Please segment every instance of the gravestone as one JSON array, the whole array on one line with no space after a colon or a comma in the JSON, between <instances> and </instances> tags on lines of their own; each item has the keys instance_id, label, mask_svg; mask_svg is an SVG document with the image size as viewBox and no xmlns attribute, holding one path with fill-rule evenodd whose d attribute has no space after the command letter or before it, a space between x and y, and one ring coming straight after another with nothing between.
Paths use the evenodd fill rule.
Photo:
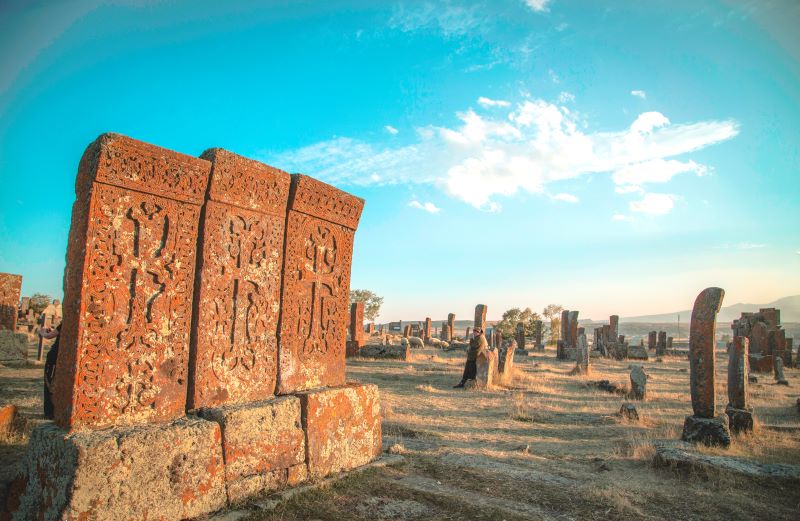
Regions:
<instances>
[{"instance_id":1,"label":"gravestone","mask_svg":"<svg viewBox=\"0 0 800 521\"><path fill-rule=\"evenodd\" d=\"M68 244L64 286L66 319L62 326L54 392L56 423L64 429L95 428L172 420L183 416L186 408L190 334L199 218L210 171L210 162L113 134L104 134L88 147L80 162Z\"/></svg>"},{"instance_id":2,"label":"gravestone","mask_svg":"<svg viewBox=\"0 0 800 521\"><path fill-rule=\"evenodd\" d=\"M498 348L498 380L501 385L510 385L513 380L513 372L514 354L517 348L517 343L513 339L507 346Z\"/></svg>"},{"instance_id":3,"label":"gravestone","mask_svg":"<svg viewBox=\"0 0 800 521\"><path fill-rule=\"evenodd\" d=\"M657 332L655 331L650 331L648 334L648 350L656 350L657 344Z\"/></svg>"},{"instance_id":4,"label":"gravestone","mask_svg":"<svg viewBox=\"0 0 800 521\"><path fill-rule=\"evenodd\" d=\"M694 414L686 417L681 440L691 442L699 442L709 445L729 446L730 440L729 420L726 414L716 416L715 375L715 336L716 316L719 311L725 292L720 288L707 288L700 293L695 301L691 317L689 345L690 373L690 380L692 404Z\"/></svg>"},{"instance_id":5,"label":"gravestone","mask_svg":"<svg viewBox=\"0 0 800 521\"><path fill-rule=\"evenodd\" d=\"M350 311L350 324L349 328L350 336L350 340L347 342L346 351L347 356L355 356L358 352L365 344L363 319L364 313L364 302L355 302L351 304Z\"/></svg>"},{"instance_id":6,"label":"gravestone","mask_svg":"<svg viewBox=\"0 0 800 521\"><path fill-rule=\"evenodd\" d=\"M478 353L476 363L477 368L475 384L476 388L481 389L490 389L494 387L496 375L498 374L498 351L485 349Z\"/></svg>"},{"instance_id":7,"label":"gravestone","mask_svg":"<svg viewBox=\"0 0 800 521\"><path fill-rule=\"evenodd\" d=\"M516 326L516 338L517 348L524 350L525 346L525 326L523 322L519 322Z\"/></svg>"},{"instance_id":8,"label":"gravestone","mask_svg":"<svg viewBox=\"0 0 800 521\"><path fill-rule=\"evenodd\" d=\"M576 366L575 371L579 374L588 375L590 371L590 356L587 339L585 334L580 334L578 337L576 352Z\"/></svg>"},{"instance_id":9,"label":"gravestone","mask_svg":"<svg viewBox=\"0 0 800 521\"><path fill-rule=\"evenodd\" d=\"M778 385L782 385L789 386L788 382L785 377L784 370L783 362L782 358L776 356L774 359L774 377Z\"/></svg>"},{"instance_id":10,"label":"gravestone","mask_svg":"<svg viewBox=\"0 0 800 521\"><path fill-rule=\"evenodd\" d=\"M16 328L22 280L22 276L8 273L0 273L0 330L5 329L16 333Z\"/></svg>"},{"instance_id":11,"label":"gravestone","mask_svg":"<svg viewBox=\"0 0 800 521\"><path fill-rule=\"evenodd\" d=\"M405 325L403 331L403 336L404 338L408 338L411 337L412 331L411 325L409 324Z\"/></svg>"},{"instance_id":12,"label":"gravestone","mask_svg":"<svg viewBox=\"0 0 800 521\"><path fill-rule=\"evenodd\" d=\"M725 411L729 420L731 431L736 432L745 432L753 430L753 414L748 402L748 385L749 381L748 368L748 354L749 340L743 336L734 336L728 362L728 384L727 389L729 402Z\"/></svg>"},{"instance_id":13,"label":"gravestone","mask_svg":"<svg viewBox=\"0 0 800 521\"><path fill-rule=\"evenodd\" d=\"M630 397L637 400L646 400L646 392L647 376L642 366L638 365L633 365L630 375L630 382L631 386Z\"/></svg>"},{"instance_id":14,"label":"gravestone","mask_svg":"<svg viewBox=\"0 0 800 521\"><path fill-rule=\"evenodd\" d=\"M208 407L262 400L274 395L277 379L278 344L277 340L285 225L290 183L290 174L221 149L210 149L200 156L213 164L205 205L200 224L196 289L194 307L195 321L204 326L193 330L190 364L191 382L188 398L188 408Z\"/></svg>"},{"instance_id":15,"label":"gravestone","mask_svg":"<svg viewBox=\"0 0 800 521\"><path fill-rule=\"evenodd\" d=\"M487 306L483 304L480 304L475 307L474 323L474 327L480 327L485 334L486 324ZM454 314L453 317L454 320Z\"/></svg>"},{"instance_id":16,"label":"gravestone","mask_svg":"<svg viewBox=\"0 0 800 521\"><path fill-rule=\"evenodd\" d=\"M431 334L431 321L430 317L425 318L424 335L424 341L429 343L432 337Z\"/></svg>"},{"instance_id":17,"label":"gravestone","mask_svg":"<svg viewBox=\"0 0 800 521\"><path fill-rule=\"evenodd\" d=\"M453 337L455 333L454 334L455 328L455 317L456 317L454 313L449 313L448 316L447 325L448 327L450 340L446 340L448 341L452 340Z\"/></svg>"},{"instance_id":18,"label":"gravestone","mask_svg":"<svg viewBox=\"0 0 800 521\"><path fill-rule=\"evenodd\" d=\"M364 204L363 200L302 174L293 174L286 226L286 237L280 327L278 395L324 386L336 386L345 384L345 348L350 279L354 236Z\"/></svg>"},{"instance_id":19,"label":"gravestone","mask_svg":"<svg viewBox=\"0 0 800 521\"><path fill-rule=\"evenodd\" d=\"M666 354L667 346L667 335L666 331L659 331L658 334L656 353L657 356L663 356Z\"/></svg>"}]
</instances>

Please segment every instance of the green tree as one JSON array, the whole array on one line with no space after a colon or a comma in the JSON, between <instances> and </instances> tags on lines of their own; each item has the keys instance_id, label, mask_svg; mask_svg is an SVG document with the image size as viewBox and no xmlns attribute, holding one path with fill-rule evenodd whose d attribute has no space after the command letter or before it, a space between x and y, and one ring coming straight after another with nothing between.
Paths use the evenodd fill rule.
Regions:
<instances>
[{"instance_id":1,"label":"green tree","mask_svg":"<svg viewBox=\"0 0 800 521\"><path fill-rule=\"evenodd\" d=\"M518 308L512 308L503 313L502 320L495 324L494 327L501 331L504 337L508 338L514 336L516 332L517 323L522 322L525 328L525 334L529 336L533 335L535 331L535 324L537 320L541 320L540 315L529 308L522 310Z\"/></svg>"},{"instance_id":2,"label":"green tree","mask_svg":"<svg viewBox=\"0 0 800 521\"><path fill-rule=\"evenodd\" d=\"M350 303L363 302L364 304L364 318L369 321L374 321L380 313L380 309L383 302L383 297L381 297L369 290L363 289L350 290Z\"/></svg>"},{"instance_id":3,"label":"green tree","mask_svg":"<svg viewBox=\"0 0 800 521\"><path fill-rule=\"evenodd\" d=\"M29 305L30 308L33 309L35 315L38 317L41 313L52 301L52 297L46 294L36 293L30 298Z\"/></svg>"},{"instance_id":4,"label":"green tree","mask_svg":"<svg viewBox=\"0 0 800 521\"><path fill-rule=\"evenodd\" d=\"M550 329L549 332L549 336L552 343L555 343L558 339L560 335L561 312L563 311L563 306L556 304L548 304L543 310L542 314L549 322Z\"/></svg>"}]
</instances>

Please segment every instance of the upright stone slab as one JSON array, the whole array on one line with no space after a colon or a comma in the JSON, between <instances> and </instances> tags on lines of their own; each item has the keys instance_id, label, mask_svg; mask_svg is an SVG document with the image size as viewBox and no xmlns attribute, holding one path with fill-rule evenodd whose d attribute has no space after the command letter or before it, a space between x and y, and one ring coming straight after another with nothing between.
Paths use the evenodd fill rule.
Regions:
<instances>
[{"instance_id":1,"label":"upright stone slab","mask_svg":"<svg viewBox=\"0 0 800 521\"><path fill-rule=\"evenodd\" d=\"M300 174L293 174L287 221L280 327L278 393L285 394L316 387L342 385L345 381L345 349L350 277L354 236L365 201L324 183Z\"/></svg>"},{"instance_id":2,"label":"upright stone slab","mask_svg":"<svg viewBox=\"0 0 800 521\"><path fill-rule=\"evenodd\" d=\"M525 348L525 326L523 322L519 322L516 326L516 340L518 348L524 350Z\"/></svg>"},{"instance_id":3,"label":"upright stone slab","mask_svg":"<svg viewBox=\"0 0 800 521\"><path fill-rule=\"evenodd\" d=\"M424 332L424 336L423 340L426 342L430 342L432 338L431 333L431 321L430 317L425 318Z\"/></svg>"},{"instance_id":4,"label":"upright stone slab","mask_svg":"<svg viewBox=\"0 0 800 521\"><path fill-rule=\"evenodd\" d=\"M184 416L186 405L190 332L199 217L210 171L210 162L113 134L104 134L88 147L80 162L67 251L67 263L64 278L64 314L54 393L57 424L68 429L91 428L165 421Z\"/></svg>"},{"instance_id":5,"label":"upright stone slab","mask_svg":"<svg viewBox=\"0 0 800 521\"><path fill-rule=\"evenodd\" d=\"M630 375L630 381L631 387L630 394L630 398L638 400L646 400L646 392L647 376L642 366L636 365L632 367Z\"/></svg>"},{"instance_id":6,"label":"upright stone slab","mask_svg":"<svg viewBox=\"0 0 800 521\"><path fill-rule=\"evenodd\" d=\"M487 306L483 304L480 304L475 307L474 327L480 327L483 332L485 333L486 324Z\"/></svg>"},{"instance_id":7,"label":"upright stone slab","mask_svg":"<svg viewBox=\"0 0 800 521\"><path fill-rule=\"evenodd\" d=\"M577 347L578 337L578 319L579 311L570 311L568 316L569 318L569 343L568 347L573 348Z\"/></svg>"},{"instance_id":8,"label":"upright stone slab","mask_svg":"<svg viewBox=\"0 0 800 521\"><path fill-rule=\"evenodd\" d=\"M657 332L655 331L650 331L648 334L648 350L656 350L657 348Z\"/></svg>"},{"instance_id":9,"label":"upright stone slab","mask_svg":"<svg viewBox=\"0 0 800 521\"><path fill-rule=\"evenodd\" d=\"M569 336L570 332L569 323L569 310L563 310L561 314L560 329L560 338L564 345L567 346L571 345Z\"/></svg>"},{"instance_id":10,"label":"upright stone slab","mask_svg":"<svg viewBox=\"0 0 800 521\"><path fill-rule=\"evenodd\" d=\"M477 354L476 365L476 379L475 384L477 389L490 389L494 387L495 381L498 376L498 351L494 350L483 350Z\"/></svg>"},{"instance_id":11,"label":"upright stone slab","mask_svg":"<svg viewBox=\"0 0 800 521\"><path fill-rule=\"evenodd\" d=\"M22 276L8 273L0 273L0 330L5 329L16 333L16 327L21 290Z\"/></svg>"},{"instance_id":12,"label":"upright stone slab","mask_svg":"<svg viewBox=\"0 0 800 521\"><path fill-rule=\"evenodd\" d=\"M749 380L748 361L748 352L749 342L746 336L734 336L729 356L728 369L728 384L727 389L729 402L725 412L729 419L731 430L737 432L752 431L754 426L752 411L748 402L748 384Z\"/></svg>"},{"instance_id":13,"label":"upright stone slab","mask_svg":"<svg viewBox=\"0 0 800 521\"><path fill-rule=\"evenodd\" d=\"M576 351L576 366L575 370L577 373L587 375L590 371L590 357L588 343L585 333L578 336Z\"/></svg>"},{"instance_id":14,"label":"upright stone slab","mask_svg":"<svg viewBox=\"0 0 800 521\"><path fill-rule=\"evenodd\" d=\"M703 418L713 418L715 414L715 334L716 316L719 311L724 295L724 290L720 288L707 288L700 293L695 301L691 317L689 348L691 396L694 415Z\"/></svg>"},{"instance_id":15,"label":"upright stone slab","mask_svg":"<svg viewBox=\"0 0 800 521\"><path fill-rule=\"evenodd\" d=\"M657 341L656 353L658 356L662 356L666 354L667 346L667 335L666 331L659 331Z\"/></svg>"},{"instance_id":16,"label":"upright stone slab","mask_svg":"<svg viewBox=\"0 0 800 521\"><path fill-rule=\"evenodd\" d=\"M347 343L347 356L349 357L357 355L359 350L365 345L364 334L364 328L363 324L364 306L364 302L355 302L350 304L350 316L349 329L350 339Z\"/></svg>"},{"instance_id":17,"label":"upright stone slab","mask_svg":"<svg viewBox=\"0 0 800 521\"><path fill-rule=\"evenodd\" d=\"M616 338L619 334L619 315L610 315L609 320L610 332L611 338ZM577 311L576 313L576 323L577 321Z\"/></svg>"},{"instance_id":18,"label":"upright stone slab","mask_svg":"<svg viewBox=\"0 0 800 521\"><path fill-rule=\"evenodd\" d=\"M222 149L210 149L200 157L213 163L206 203L201 220L194 312L188 403L189 408L208 407L262 400L274 395L277 376L277 333L280 304L280 288L284 241L285 216L289 193L290 177L287 173Z\"/></svg>"},{"instance_id":19,"label":"upright stone slab","mask_svg":"<svg viewBox=\"0 0 800 521\"><path fill-rule=\"evenodd\" d=\"M447 326L448 324L449 333L451 340L454 335L455 327L455 314L453 313L449 313L448 315Z\"/></svg>"},{"instance_id":20,"label":"upright stone slab","mask_svg":"<svg viewBox=\"0 0 800 521\"><path fill-rule=\"evenodd\" d=\"M406 325L405 327L404 325L403 336L404 338L408 338L411 337L412 331L411 325Z\"/></svg>"},{"instance_id":21,"label":"upright stone slab","mask_svg":"<svg viewBox=\"0 0 800 521\"><path fill-rule=\"evenodd\" d=\"M689 345L691 397L694 414L686 417L682 435L684 441L699 442L709 445L718 445L726 447L730 444L730 433L728 416L724 414L715 417L715 336L716 316L719 311L725 292L720 288L707 288L698 295L694 304L691 319Z\"/></svg>"}]
</instances>

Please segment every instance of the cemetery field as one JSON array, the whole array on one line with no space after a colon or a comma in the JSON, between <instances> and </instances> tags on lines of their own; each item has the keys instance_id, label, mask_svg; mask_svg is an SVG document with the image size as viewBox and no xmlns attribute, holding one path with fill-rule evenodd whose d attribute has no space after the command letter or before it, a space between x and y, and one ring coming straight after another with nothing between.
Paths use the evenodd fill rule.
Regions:
<instances>
[{"instance_id":1,"label":"cemetery field","mask_svg":"<svg viewBox=\"0 0 800 521\"><path fill-rule=\"evenodd\" d=\"M800 483L756 480L720 471L687 473L653 466L654 444L679 439L684 418L690 411L688 360L669 356L661 361L620 361L592 358L592 375L569 376L575 362L557 361L553 348L529 357L516 356L514 386L486 391L452 389L462 374L464 353L427 348L414 350L412 362L347 359L348 379L379 385L382 401L384 450L404 456L402 462L354 473L330 485L299 494L270 511L244 506L236 519L267 520L409 520L448 519L511 520L524 519L569 520L597 519L740 520L795 520L800 506ZM749 387L758 425L754 435L735 437L730 449L695 448L705 453L735 456L765 463L800 464L800 417L795 404L800 393L800 370L785 369L789 387L776 385L771 374L755 374L760 380ZM25 368L0 368L0 404L16 403L34 426L41 408L41 367L29 365ZM617 413L626 398L596 388L591 382L604 379L628 388L631 364L642 364L649 376L646 401L636 401L640 422L625 421ZM7 483L12 465L25 454L25 435L0 439L0 480ZM717 362L717 410L724 410L727 355L720 353Z\"/></svg>"}]
</instances>

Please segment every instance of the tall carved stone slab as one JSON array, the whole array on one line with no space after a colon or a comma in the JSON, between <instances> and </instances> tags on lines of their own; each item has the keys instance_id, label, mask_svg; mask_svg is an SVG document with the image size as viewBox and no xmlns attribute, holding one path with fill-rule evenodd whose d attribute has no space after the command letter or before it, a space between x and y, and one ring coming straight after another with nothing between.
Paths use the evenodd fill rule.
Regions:
<instances>
[{"instance_id":1,"label":"tall carved stone slab","mask_svg":"<svg viewBox=\"0 0 800 521\"><path fill-rule=\"evenodd\" d=\"M704 290L697 297L693 307L691 318L689 348L691 397L694 415L703 418L713 418L715 413L715 333L716 317L724 297L724 289L712 287Z\"/></svg>"},{"instance_id":2,"label":"tall carved stone slab","mask_svg":"<svg viewBox=\"0 0 800 521\"><path fill-rule=\"evenodd\" d=\"M568 335L570 343L568 347L574 348L577 346L578 338L578 319L579 311L570 311L568 316L569 320L569 331Z\"/></svg>"},{"instance_id":3,"label":"tall carved stone slab","mask_svg":"<svg viewBox=\"0 0 800 521\"><path fill-rule=\"evenodd\" d=\"M768 334L767 325L763 322L757 322L750 328L750 351L752 354L763 355L769 355Z\"/></svg>"},{"instance_id":4,"label":"tall carved stone slab","mask_svg":"<svg viewBox=\"0 0 800 521\"><path fill-rule=\"evenodd\" d=\"M516 337L517 347L524 350L525 346L525 327L524 323L520 322L516 326Z\"/></svg>"},{"instance_id":5,"label":"tall carved stone slab","mask_svg":"<svg viewBox=\"0 0 800 521\"><path fill-rule=\"evenodd\" d=\"M22 280L22 276L8 273L0 273L0 330L5 329L12 331L16 331L16 327Z\"/></svg>"},{"instance_id":6,"label":"tall carved stone slab","mask_svg":"<svg viewBox=\"0 0 800 521\"><path fill-rule=\"evenodd\" d=\"M288 203L290 174L221 149L210 149L200 157L213 163L206 205L201 219L198 264L190 365L189 408L209 407L263 400L274 395L277 378L277 341L286 208Z\"/></svg>"},{"instance_id":7,"label":"tall carved stone slab","mask_svg":"<svg viewBox=\"0 0 800 521\"><path fill-rule=\"evenodd\" d=\"M423 339L425 342L430 341L431 337L431 320L428 316L425 320Z\"/></svg>"},{"instance_id":8,"label":"tall carved stone slab","mask_svg":"<svg viewBox=\"0 0 800 521\"><path fill-rule=\"evenodd\" d=\"M54 393L57 423L67 429L94 428L170 420L185 415L189 346L198 223L211 163L114 134L104 134L88 147L80 162L68 246L64 285L64 313Z\"/></svg>"},{"instance_id":9,"label":"tall carved stone slab","mask_svg":"<svg viewBox=\"0 0 800 521\"><path fill-rule=\"evenodd\" d=\"M619 315L612 315L609 317L610 333L615 339L619 333L619 326L618 328L619 320Z\"/></svg>"},{"instance_id":10,"label":"tall carved stone slab","mask_svg":"<svg viewBox=\"0 0 800 521\"><path fill-rule=\"evenodd\" d=\"M487 309L487 306L483 304L478 304L475 309L474 324L475 327L480 327L485 333Z\"/></svg>"},{"instance_id":11,"label":"tall carved stone slab","mask_svg":"<svg viewBox=\"0 0 800 521\"><path fill-rule=\"evenodd\" d=\"M570 345L569 332L570 332L569 323L569 310L562 310L561 314L560 329L560 338L565 345Z\"/></svg>"},{"instance_id":12,"label":"tall carved stone slab","mask_svg":"<svg viewBox=\"0 0 800 521\"><path fill-rule=\"evenodd\" d=\"M296 174L292 176L291 193L287 219L280 327L278 394L284 394L316 387L342 385L345 381L345 349L350 277L354 234L364 205L363 200L307 176Z\"/></svg>"},{"instance_id":13,"label":"tall carved stone slab","mask_svg":"<svg viewBox=\"0 0 800 521\"><path fill-rule=\"evenodd\" d=\"M357 342L360 347L364 345L364 328L363 324L364 310L364 302L356 302L351 304L350 311L350 333L351 341Z\"/></svg>"},{"instance_id":14,"label":"tall carved stone slab","mask_svg":"<svg viewBox=\"0 0 800 521\"><path fill-rule=\"evenodd\" d=\"M448 320L447 322L449 331L449 335L451 338L454 336L455 328L455 314L453 313L449 313L448 316Z\"/></svg>"},{"instance_id":15,"label":"tall carved stone slab","mask_svg":"<svg viewBox=\"0 0 800 521\"><path fill-rule=\"evenodd\" d=\"M733 347L730 353L728 365L728 390L729 405L737 409L748 409L748 375L749 342L746 337L739 336L735 336L733 340Z\"/></svg>"}]
</instances>

